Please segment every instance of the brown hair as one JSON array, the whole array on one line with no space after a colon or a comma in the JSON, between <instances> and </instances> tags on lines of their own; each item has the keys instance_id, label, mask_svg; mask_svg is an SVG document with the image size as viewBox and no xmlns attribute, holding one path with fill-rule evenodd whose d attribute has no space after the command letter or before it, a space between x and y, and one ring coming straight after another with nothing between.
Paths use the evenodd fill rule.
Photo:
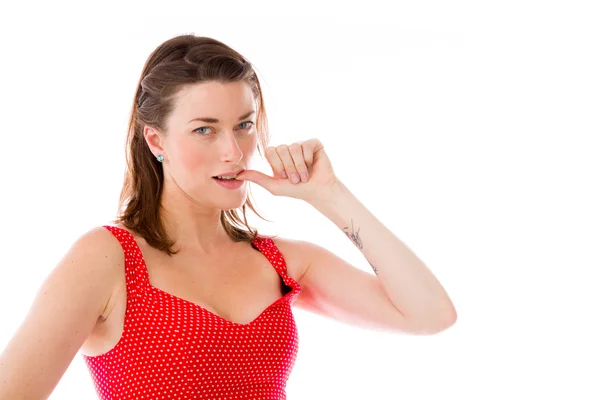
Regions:
<instances>
[{"instance_id":1,"label":"brown hair","mask_svg":"<svg viewBox=\"0 0 600 400\"><path fill-rule=\"evenodd\" d=\"M114 222L123 224L127 228L143 237L149 245L170 255L178 253L173 248L175 242L167 235L159 214L161 193L163 188L163 175L162 164L154 157L147 144L143 135L144 126L147 125L164 130L166 118L174 107L174 97L184 85L208 81L231 82L244 81L250 85L257 103L257 129L259 137L258 151L262 156L269 140L267 121L262 92L258 78L251 63L240 54L223 43L211 38L192 35L181 35L172 38L159 45L151 54L144 65L135 95L129 122L126 150L127 169L120 197L118 217ZM252 241L257 235L257 231L249 226L246 217L246 205L262 220L249 197L241 208L242 215L237 214L240 209L221 211L220 222L230 237L235 241Z\"/></svg>"}]
</instances>

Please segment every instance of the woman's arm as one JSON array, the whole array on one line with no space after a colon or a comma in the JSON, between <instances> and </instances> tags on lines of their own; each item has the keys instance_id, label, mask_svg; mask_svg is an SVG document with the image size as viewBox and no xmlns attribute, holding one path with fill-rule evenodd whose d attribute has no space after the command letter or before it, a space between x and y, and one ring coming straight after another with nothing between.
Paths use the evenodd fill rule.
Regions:
<instances>
[{"instance_id":1,"label":"woman's arm","mask_svg":"<svg viewBox=\"0 0 600 400\"><path fill-rule=\"evenodd\" d=\"M119 244L105 228L98 227L88 232L76 241L68 252L48 276L40 288L26 317L0 356L0 399L21 400L35 400L48 398L99 319L108 303L119 273L123 271L123 252Z\"/></svg>"},{"instance_id":2,"label":"woman's arm","mask_svg":"<svg viewBox=\"0 0 600 400\"><path fill-rule=\"evenodd\" d=\"M341 229L360 250L374 270L376 276L355 268L330 252L316 245L304 244L303 252L308 256L307 267L301 280L305 293L298 298L299 304L341 320L370 326L387 328L402 332L418 334L430 334L439 332L453 325L456 319L456 311L445 290L428 268L414 255L412 251L377 219L340 181L329 196L309 203Z\"/></svg>"}]
</instances>

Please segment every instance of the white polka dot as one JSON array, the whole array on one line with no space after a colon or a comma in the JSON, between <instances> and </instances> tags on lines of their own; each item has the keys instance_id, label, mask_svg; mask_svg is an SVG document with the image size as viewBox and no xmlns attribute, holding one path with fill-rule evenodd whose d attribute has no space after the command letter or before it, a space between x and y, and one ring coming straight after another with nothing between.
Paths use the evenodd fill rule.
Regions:
<instances>
[{"instance_id":1,"label":"white polka dot","mask_svg":"<svg viewBox=\"0 0 600 400\"><path fill-rule=\"evenodd\" d=\"M264 310L257 318L246 324L239 324L220 317L202 307L172 295L150 285L147 269L140 250L132 234L126 230L112 226L105 226L120 242L125 253L125 267L127 290L127 306L122 337L114 348L104 354L96 356L83 355L101 400L174 399L286 399L285 386L296 359L298 348L298 333L290 304L301 291L300 285L286 274L285 260L271 239L258 236L252 243L271 263L280 275L289 291Z\"/></svg>"}]
</instances>

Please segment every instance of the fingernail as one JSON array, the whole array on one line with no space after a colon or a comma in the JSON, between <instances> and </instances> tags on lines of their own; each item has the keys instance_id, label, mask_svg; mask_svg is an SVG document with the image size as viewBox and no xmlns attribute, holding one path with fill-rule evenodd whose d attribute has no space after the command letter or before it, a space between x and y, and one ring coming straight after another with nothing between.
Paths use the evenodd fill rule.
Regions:
<instances>
[{"instance_id":1,"label":"fingernail","mask_svg":"<svg viewBox=\"0 0 600 400\"><path fill-rule=\"evenodd\" d=\"M282 178L286 179L287 177L287 175L285 171L284 170L281 174Z\"/></svg>"},{"instance_id":2,"label":"fingernail","mask_svg":"<svg viewBox=\"0 0 600 400\"><path fill-rule=\"evenodd\" d=\"M302 171L301 176L302 182L307 182L309 177L308 174L309 173L303 172Z\"/></svg>"},{"instance_id":3,"label":"fingernail","mask_svg":"<svg viewBox=\"0 0 600 400\"><path fill-rule=\"evenodd\" d=\"M298 183L300 180L299 176L295 173L293 173L291 177L291 181L294 183Z\"/></svg>"}]
</instances>

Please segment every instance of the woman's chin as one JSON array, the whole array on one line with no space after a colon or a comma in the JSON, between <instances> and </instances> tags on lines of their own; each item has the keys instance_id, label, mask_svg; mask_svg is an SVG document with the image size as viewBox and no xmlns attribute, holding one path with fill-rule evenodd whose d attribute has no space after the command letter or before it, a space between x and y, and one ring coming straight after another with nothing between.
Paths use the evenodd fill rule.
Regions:
<instances>
[{"instance_id":1,"label":"woman's chin","mask_svg":"<svg viewBox=\"0 0 600 400\"><path fill-rule=\"evenodd\" d=\"M238 196L240 197L237 199L229 198L231 199L223 199L219 202L219 206L218 208L224 211L232 210L240 208L243 206L246 200L246 196L242 196ZM230 196L233 197L235 196Z\"/></svg>"}]
</instances>

